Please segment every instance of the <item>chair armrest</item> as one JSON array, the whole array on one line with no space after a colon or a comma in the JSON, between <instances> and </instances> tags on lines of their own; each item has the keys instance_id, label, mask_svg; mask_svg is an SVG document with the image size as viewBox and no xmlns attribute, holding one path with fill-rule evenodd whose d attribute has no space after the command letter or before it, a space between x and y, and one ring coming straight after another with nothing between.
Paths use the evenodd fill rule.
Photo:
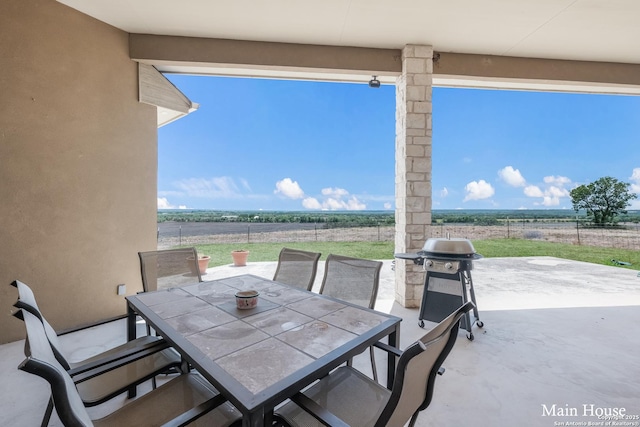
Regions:
<instances>
[{"instance_id":1,"label":"chair armrest","mask_svg":"<svg viewBox=\"0 0 640 427\"><path fill-rule=\"evenodd\" d=\"M191 423L226 402L226 398L220 394L218 394L212 398L189 410L190 411L185 412L164 424L160 427L182 427Z\"/></svg>"},{"instance_id":2,"label":"chair armrest","mask_svg":"<svg viewBox=\"0 0 640 427\"><path fill-rule=\"evenodd\" d=\"M315 418L325 426L334 427L349 427L349 425L333 414L299 391L298 393L291 397L292 401Z\"/></svg>"},{"instance_id":3,"label":"chair armrest","mask_svg":"<svg viewBox=\"0 0 640 427\"><path fill-rule=\"evenodd\" d=\"M142 348L112 355L71 369L68 372L75 383L82 382L138 360L161 351L169 347L169 344L163 340L156 343L150 343Z\"/></svg>"},{"instance_id":4,"label":"chair armrest","mask_svg":"<svg viewBox=\"0 0 640 427\"><path fill-rule=\"evenodd\" d=\"M399 349L397 348L381 342L377 342L372 345L383 350L389 353L391 353L398 357L400 357L401 356L403 352Z\"/></svg>"}]
</instances>

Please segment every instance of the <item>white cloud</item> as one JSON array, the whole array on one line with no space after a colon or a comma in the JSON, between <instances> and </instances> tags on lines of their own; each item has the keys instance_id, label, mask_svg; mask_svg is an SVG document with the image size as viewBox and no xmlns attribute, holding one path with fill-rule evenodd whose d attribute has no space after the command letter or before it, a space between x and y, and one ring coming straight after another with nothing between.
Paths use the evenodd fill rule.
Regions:
<instances>
[{"instance_id":1,"label":"white cloud","mask_svg":"<svg viewBox=\"0 0 640 427\"><path fill-rule=\"evenodd\" d=\"M302 202L303 207L307 209L314 210L318 210L322 209L322 204L316 199L312 197L307 197L309 198L305 198Z\"/></svg>"},{"instance_id":2,"label":"white cloud","mask_svg":"<svg viewBox=\"0 0 640 427\"><path fill-rule=\"evenodd\" d=\"M544 194L542 190L537 186L533 185L529 185L524 188L524 194L529 197L544 197Z\"/></svg>"},{"instance_id":3,"label":"white cloud","mask_svg":"<svg viewBox=\"0 0 640 427\"><path fill-rule=\"evenodd\" d=\"M498 175L504 182L513 187L522 187L526 185L526 181L518 169L515 169L511 166L506 166L506 167L498 171Z\"/></svg>"},{"instance_id":4,"label":"white cloud","mask_svg":"<svg viewBox=\"0 0 640 427\"><path fill-rule=\"evenodd\" d=\"M553 196L544 196L543 200L540 204L547 207L552 206L557 206L561 203L559 197Z\"/></svg>"},{"instance_id":5,"label":"white cloud","mask_svg":"<svg viewBox=\"0 0 640 427\"><path fill-rule=\"evenodd\" d=\"M316 210L366 210L366 204L360 201L356 196L352 196L346 199L350 194L347 190L340 188L332 188L328 187L321 190L322 195L325 197L321 203L318 199L311 197L305 198L302 203L304 208ZM387 209L391 207L390 202L384 205Z\"/></svg>"},{"instance_id":6,"label":"white cloud","mask_svg":"<svg viewBox=\"0 0 640 427\"><path fill-rule=\"evenodd\" d=\"M176 206L171 204L166 197L158 197L157 200L157 205L158 209L188 209L186 205L179 205L177 208Z\"/></svg>"},{"instance_id":7,"label":"white cloud","mask_svg":"<svg viewBox=\"0 0 640 427\"><path fill-rule=\"evenodd\" d=\"M241 177L240 182L245 189L250 192L252 191L250 186L247 180Z\"/></svg>"},{"instance_id":8,"label":"white cloud","mask_svg":"<svg viewBox=\"0 0 640 427\"><path fill-rule=\"evenodd\" d=\"M366 204L360 202L354 195L346 201L345 200L333 198L328 198L322 202L322 209L327 210L362 210L366 209Z\"/></svg>"},{"instance_id":9,"label":"white cloud","mask_svg":"<svg viewBox=\"0 0 640 427\"><path fill-rule=\"evenodd\" d=\"M640 168L634 168L632 174L632 176L628 178L631 182L630 190L635 193L640 193ZM632 201L632 206L635 204L640 203L640 202L638 202Z\"/></svg>"},{"instance_id":10,"label":"white cloud","mask_svg":"<svg viewBox=\"0 0 640 427\"><path fill-rule=\"evenodd\" d=\"M352 196L348 201L346 204L346 209L349 210L365 210L366 208L366 204L361 202L354 196Z\"/></svg>"},{"instance_id":11,"label":"white cloud","mask_svg":"<svg viewBox=\"0 0 640 427\"><path fill-rule=\"evenodd\" d=\"M209 179L203 178L190 178L181 180L174 183L175 186L188 196L192 197L215 198L236 198L241 196L238 188L234 181L231 177L222 176Z\"/></svg>"},{"instance_id":12,"label":"white cloud","mask_svg":"<svg viewBox=\"0 0 640 427\"><path fill-rule=\"evenodd\" d=\"M157 208L160 209L169 209L176 208L172 205L171 205L167 199L168 198L162 198L158 197L157 200Z\"/></svg>"},{"instance_id":13,"label":"white cloud","mask_svg":"<svg viewBox=\"0 0 640 427\"><path fill-rule=\"evenodd\" d=\"M337 199L331 198L327 198L329 199L325 199L322 203L323 209L333 210L337 210L340 209L344 207L344 203Z\"/></svg>"},{"instance_id":14,"label":"white cloud","mask_svg":"<svg viewBox=\"0 0 640 427\"><path fill-rule=\"evenodd\" d=\"M276 182L276 190L274 190L274 194L280 194L287 198L294 199L300 199L304 197L304 191L300 187L298 183L290 178L285 178L280 181Z\"/></svg>"},{"instance_id":15,"label":"white cloud","mask_svg":"<svg viewBox=\"0 0 640 427\"><path fill-rule=\"evenodd\" d=\"M571 180L569 178L561 176L547 176L542 179L547 186L544 190L537 186L533 185L525 186L524 193L527 197L538 198L542 198L542 202L536 202L535 204L549 207L561 205L560 204L562 198L570 197L570 192L563 186L571 184Z\"/></svg>"},{"instance_id":16,"label":"white cloud","mask_svg":"<svg viewBox=\"0 0 640 427\"><path fill-rule=\"evenodd\" d=\"M550 193L549 194L555 197L569 197L570 194L568 190L564 188L560 188L552 185L546 190Z\"/></svg>"},{"instance_id":17,"label":"white cloud","mask_svg":"<svg viewBox=\"0 0 640 427\"><path fill-rule=\"evenodd\" d=\"M545 176L543 179L544 182L548 184L556 185L557 186L562 187L571 183L571 181L568 177L560 176Z\"/></svg>"},{"instance_id":18,"label":"white cloud","mask_svg":"<svg viewBox=\"0 0 640 427\"><path fill-rule=\"evenodd\" d=\"M331 197L340 198L344 197L349 195L349 192L347 190L340 188L333 188L327 187L329 188L323 188L321 191L322 195Z\"/></svg>"},{"instance_id":19,"label":"white cloud","mask_svg":"<svg viewBox=\"0 0 640 427\"><path fill-rule=\"evenodd\" d=\"M449 192L448 191L448 190L445 186L440 192L440 196L444 198L445 197L447 197Z\"/></svg>"},{"instance_id":20,"label":"white cloud","mask_svg":"<svg viewBox=\"0 0 640 427\"><path fill-rule=\"evenodd\" d=\"M478 181L473 181L469 183L464 187L467 193L463 201L474 200L479 200L486 199L494 195L495 191L492 185L483 180Z\"/></svg>"},{"instance_id":21,"label":"white cloud","mask_svg":"<svg viewBox=\"0 0 640 427\"><path fill-rule=\"evenodd\" d=\"M392 209L392 204L388 202L386 203L384 203L384 209L387 210Z\"/></svg>"}]
</instances>

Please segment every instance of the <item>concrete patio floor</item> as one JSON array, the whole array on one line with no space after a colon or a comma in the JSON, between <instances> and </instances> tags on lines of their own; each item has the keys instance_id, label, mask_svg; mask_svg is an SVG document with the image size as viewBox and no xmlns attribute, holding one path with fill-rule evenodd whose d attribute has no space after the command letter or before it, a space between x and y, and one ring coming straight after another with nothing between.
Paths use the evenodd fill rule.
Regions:
<instances>
[{"instance_id":1,"label":"concrete patio floor","mask_svg":"<svg viewBox=\"0 0 640 427\"><path fill-rule=\"evenodd\" d=\"M475 341L466 340L466 331L460 331L455 347L445 363L446 373L437 379L432 405L419 416L417 426L442 426L465 425L492 426L522 425L531 426L584 425L607 425L598 415L623 412L628 416L640 416L640 335L635 329L640 323L640 279L636 271L548 257L486 258L475 262L472 274L480 317L484 324L483 328L473 327ZM0 425L34 426L39 424L49 396L48 386L44 381L15 369L24 358L23 341L0 345L0 391L3 397L0 403ZM70 360L79 360L125 341L125 321L119 321L60 337ZM424 330L418 326L418 309L406 309L393 301L394 283L392 264L388 259L383 265L377 309L402 317L401 344L403 348L425 333L433 324L427 321ZM266 277L273 277L276 263L250 263L245 267L226 266L209 269L203 280L248 273ZM100 417L126 402L122 396L107 404L89 410L92 417ZM356 359L355 366L369 374L370 368L366 354ZM380 375L384 378L384 354L378 351ZM615 421L631 423L610 425L640 425L637 419ZM314 291L319 288L323 270L321 265ZM54 413L51 425L61 425Z\"/></svg>"}]
</instances>

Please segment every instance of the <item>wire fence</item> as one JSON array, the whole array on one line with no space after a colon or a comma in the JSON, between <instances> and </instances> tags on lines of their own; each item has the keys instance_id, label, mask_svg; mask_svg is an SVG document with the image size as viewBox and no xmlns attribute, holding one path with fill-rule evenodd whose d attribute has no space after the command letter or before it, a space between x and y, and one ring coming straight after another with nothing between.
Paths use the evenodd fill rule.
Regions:
<instances>
[{"instance_id":1,"label":"wire fence","mask_svg":"<svg viewBox=\"0 0 640 427\"><path fill-rule=\"evenodd\" d=\"M507 238L534 240L589 246L615 248L633 250L640 250L640 226L631 224L611 228L591 227L582 224L562 222L558 223L527 223L517 224L508 223L498 226L448 225L431 225L431 237L461 237L476 240Z\"/></svg>"},{"instance_id":2,"label":"wire fence","mask_svg":"<svg viewBox=\"0 0 640 427\"><path fill-rule=\"evenodd\" d=\"M218 222L208 228L206 223L201 223L196 227L192 227L188 224L182 224L172 228L158 229L158 249L184 245L226 243L272 243L326 241L335 242L346 241L394 241L395 229L393 225L328 227L327 224L289 224L285 227L281 224L275 224L271 227L267 224L235 223L226 227ZM479 225L442 223L429 226L425 239L431 237L455 237L476 240L511 238L546 241L578 245L640 250L640 225L630 223L611 228L591 228L582 223L558 222L522 222L505 222L498 225Z\"/></svg>"}]
</instances>

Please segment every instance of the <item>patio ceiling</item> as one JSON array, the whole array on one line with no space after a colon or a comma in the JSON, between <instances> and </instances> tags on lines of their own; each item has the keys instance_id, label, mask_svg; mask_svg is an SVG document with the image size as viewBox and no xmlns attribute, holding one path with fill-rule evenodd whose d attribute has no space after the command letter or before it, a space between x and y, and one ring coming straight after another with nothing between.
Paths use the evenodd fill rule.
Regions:
<instances>
[{"instance_id":1,"label":"patio ceiling","mask_svg":"<svg viewBox=\"0 0 640 427\"><path fill-rule=\"evenodd\" d=\"M104 22L131 33L325 45L400 49L407 44L433 45L435 51L487 55L640 64L640 26L636 22L640 16L640 3L636 0L467 0L325 0L321 2L294 0L257 1L253 0L192 0L187 2L174 0L57 0L62 3Z\"/></svg>"}]
</instances>

